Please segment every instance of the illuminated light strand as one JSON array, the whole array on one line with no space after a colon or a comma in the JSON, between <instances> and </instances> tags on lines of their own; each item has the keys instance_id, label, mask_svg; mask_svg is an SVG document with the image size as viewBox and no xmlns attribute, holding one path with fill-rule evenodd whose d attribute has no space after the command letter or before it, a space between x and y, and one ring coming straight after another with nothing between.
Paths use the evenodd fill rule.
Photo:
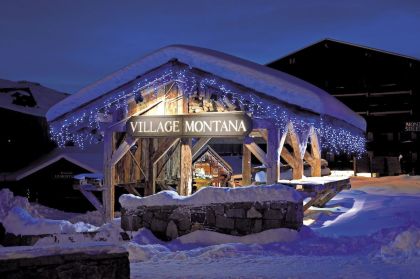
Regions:
<instances>
[{"instance_id":1,"label":"illuminated light strand","mask_svg":"<svg viewBox=\"0 0 420 279\"><path fill-rule=\"evenodd\" d=\"M298 115L284 104L274 104L251 92L244 94L238 93L222 80L215 77L209 78L198 77L189 69L183 69L176 71L170 69L157 74L154 79L146 78L136 83L130 92L120 91L107 98L100 104L89 107L61 121L55 121L50 124L50 134L52 139L61 147L65 146L69 141L84 149L87 145L101 142L103 137L98 116L99 112L105 117L111 115L113 111L121 109L128 111L128 100L133 97L140 97L143 88L152 88L154 96L157 96L159 88L169 82L175 82L185 95L190 97L198 90L203 90L207 88L212 88L216 90L215 95L222 100L224 104L228 101L243 108L254 117L274 120L275 125L284 133L287 128L288 123L292 123L295 131L301 140L300 144L306 144L309 128L314 127L319 139L322 150L328 151L337 154L342 153L353 154L358 157L365 152L365 138L362 132L351 128L338 127L329 123L325 116L314 117Z\"/></svg>"}]
</instances>

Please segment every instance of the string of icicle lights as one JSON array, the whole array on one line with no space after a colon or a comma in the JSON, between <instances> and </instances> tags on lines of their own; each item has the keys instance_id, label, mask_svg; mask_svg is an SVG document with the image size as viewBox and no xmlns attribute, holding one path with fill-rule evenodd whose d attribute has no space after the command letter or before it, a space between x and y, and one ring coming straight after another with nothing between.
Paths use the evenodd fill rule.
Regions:
<instances>
[{"instance_id":1,"label":"string of icicle lights","mask_svg":"<svg viewBox=\"0 0 420 279\"><path fill-rule=\"evenodd\" d=\"M168 69L162 72L157 73L155 77L141 80L129 92L125 91L118 92L98 104L87 107L81 111L72 114L66 119L50 123L50 136L61 147L65 146L68 142L72 142L80 148L84 148L89 144L100 142L102 138L99 115L100 114L104 117L119 109L128 110L128 100L133 97L139 98L144 88L152 88L156 95L160 86L173 82L189 97L199 90L205 90L211 88L216 90L217 98L224 102L228 102L241 107L255 118L271 119L283 133L289 128L288 124L292 122L293 128L297 133L302 145L306 147L310 129L314 127L323 150L337 154L344 153L354 155L358 157L365 152L365 138L361 131L348 125L338 126L333 124L329 117L321 116L303 116L294 112L284 104L275 104L251 92L247 94L235 92L235 88L231 88L227 83L217 77L205 78L196 76L190 69L182 69L178 70Z\"/></svg>"}]
</instances>

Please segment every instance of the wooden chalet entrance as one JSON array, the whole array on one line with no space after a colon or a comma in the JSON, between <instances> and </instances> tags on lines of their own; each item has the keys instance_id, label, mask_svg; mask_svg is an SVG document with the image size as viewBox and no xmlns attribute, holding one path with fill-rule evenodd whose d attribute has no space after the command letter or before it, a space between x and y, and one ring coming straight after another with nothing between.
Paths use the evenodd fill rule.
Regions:
<instances>
[{"instance_id":1,"label":"wooden chalet entrance","mask_svg":"<svg viewBox=\"0 0 420 279\"><path fill-rule=\"evenodd\" d=\"M133 116L143 115L152 116L184 114L206 114L222 112L235 114L242 109L227 99L214 101L209 93L197 92L193 96L185 97L174 81L163 86L150 100L147 94L142 102L137 104L134 99L129 105L129 110L122 116L114 116L117 121L112 120L104 131L104 146L105 150L103 203L106 216L109 219L114 217L115 186L122 185L133 194L139 194L136 188L140 185L144 190L144 196L156 193L158 187L162 189L175 188L180 195L188 195L192 194L193 166L193 158L209 145L210 137L204 135L193 138L179 137L164 137L138 138L129 135L126 130L126 123ZM293 179L302 179L303 171L303 160L307 161L311 167L312 176L321 176L320 151L316 133L312 128L309 136L310 140L308 150L301 150L299 135L295 132L292 122L287 127L287 132L282 134L272 121L268 119L254 119L252 121L252 130L248 131L248 135L240 138L243 146L242 167L242 185L251 185L251 155L255 156L259 161L267 167L267 184L276 183L280 177L280 169L281 157L293 170ZM266 152L255 142L255 138L262 138L267 145Z\"/></svg>"},{"instance_id":2,"label":"wooden chalet entrance","mask_svg":"<svg viewBox=\"0 0 420 279\"><path fill-rule=\"evenodd\" d=\"M108 221L114 217L115 187L122 186L133 194L151 195L160 189L175 189L181 195L189 195L192 191L193 169L194 158L208 146L215 137L233 139L242 146L242 185L248 185L252 183L251 160L258 160L265 167L267 184L277 183L281 179L280 166L287 164L292 170L292 179L302 179L304 169L304 161L309 165L312 177L321 176L321 139L323 149L336 153L361 154L365 151L364 131L367 125L362 118L325 92L300 80L260 65L218 52L189 46L169 46L153 53L70 96L51 108L47 114L52 139L61 147L70 144L83 148L88 144L104 143L103 173L103 185L99 187L103 194L103 206L98 206ZM213 124L195 124L194 131L180 131L178 124L191 118L198 117L202 120L208 116L223 115L227 119L239 114L239 119L248 118L251 122L246 126L231 124L243 133L229 133L230 124L222 131L209 133ZM154 126L160 118L171 118L171 123ZM136 121L146 121L147 116L153 118L149 124L132 123ZM327 186L322 196L329 197L332 193Z\"/></svg>"}]
</instances>

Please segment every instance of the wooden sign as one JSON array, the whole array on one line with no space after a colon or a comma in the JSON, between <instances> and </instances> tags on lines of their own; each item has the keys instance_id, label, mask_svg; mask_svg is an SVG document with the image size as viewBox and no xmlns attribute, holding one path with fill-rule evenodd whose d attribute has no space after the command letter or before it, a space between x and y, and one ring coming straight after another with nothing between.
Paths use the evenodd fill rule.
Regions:
<instances>
[{"instance_id":1,"label":"wooden sign","mask_svg":"<svg viewBox=\"0 0 420 279\"><path fill-rule=\"evenodd\" d=\"M127 121L126 130L131 136L136 137L148 138L159 137L242 137L248 135L252 129L252 120L245 112L232 112L222 113L214 112L212 113L189 114L173 115L151 116L133 116Z\"/></svg>"}]
</instances>

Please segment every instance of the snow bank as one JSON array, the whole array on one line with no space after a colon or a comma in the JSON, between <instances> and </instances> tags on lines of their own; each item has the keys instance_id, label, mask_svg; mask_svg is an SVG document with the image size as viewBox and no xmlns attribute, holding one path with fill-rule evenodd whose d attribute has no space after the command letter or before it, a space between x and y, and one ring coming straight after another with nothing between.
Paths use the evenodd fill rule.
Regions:
<instances>
[{"instance_id":1,"label":"snow bank","mask_svg":"<svg viewBox=\"0 0 420 279\"><path fill-rule=\"evenodd\" d=\"M9 189L5 188L5 189L0 190L0 222L7 216L10 210L14 207L18 207L24 209L33 216L38 217L40 217L36 209L32 208L26 197L14 196L14 194Z\"/></svg>"},{"instance_id":2,"label":"snow bank","mask_svg":"<svg viewBox=\"0 0 420 279\"><path fill-rule=\"evenodd\" d=\"M279 184L273 184L275 185L250 186L234 188L216 187L205 187L190 196L180 196L176 191L163 191L151 196L144 197L140 197L130 194L122 195L119 200L122 207L126 209L135 209L140 206L153 206L176 205L205 205L213 203L224 203L264 201L280 201L301 202L302 200L300 193L290 187Z\"/></svg>"},{"instance_id":3,"label":"snow bank","mask_svg":"<svg viewBox=\"0 0 420 279\"><path fill-rule=\"evenodd\" d=\"M65 233L66 234L80 232L88 232L97 230L98 228L92 225L80 222L73 224L68 221L62 220L57 220L45 219L31 206L26 198L17 196L15 197L11 191L7 189L2 189L0 192L0 220L6 231L15 235L32 235L55 234Z\"/></svg>"},{"instance_id":4,"label":"snow bank","mask_svg":"<svg viewBox=\"0 0 420 279\"><path fill-rule=\"evenodd\" d=\"M110 223L107 223L96 229L94 234L69 233L65 234L54 234L51 236L45 237L37 241L34 246L58 245L76 243L85 243L89 244L95 242L103 242L121 245L123 241L121 234L123 231L120 224L120 219L114 219L114 221Z\"/></svg>"},{"instance_id":5,"label":"snow bank","mask_svg":"<svg viewBox=\"0 0 420 279\"><path fill-rule=\"evenodd\" d=\"M311 227L318 233L327 236L355 236L370 235L384 229L395 229L403 227L406 228L411 226L420 227L420 188L418 185L420 177L400 176L376 178L351 178L352 188L356 187L358 190L343 191L336 196L323 208L311 208L311 212L307 214L305 224L309 224L308 219L312 219Z\"/></svg>"},{"instance_id":6,"label":"snow bank","mask_svg":"<svg viewBox=\"0 0 420 279\"><path fill-rule=\"evenodd\" d=\"M387 245L382 246L380 254L383 258L387 260L404 259L411 257L416 257L420 256L420 228L416 227L412 227L402 232L397 235L394 241Z\"/></svg>"},{"instance_id":7,"label":"snow bank","mask_svg":"<svg viewBox=\"0 0 420 279\"><path fill-rule=\"evenodd\" d=\"M287 242L296 240L299 233L295 230L284 228L280 228L278 229L273 229L264 231L259 233L242 236L236 236L219 233L211 231L198 230L188 234L180 237L174 240L173 244L190 244L211 245L231 243L254 244L264 244L276 242Z\"/></svg>"},{"instance_id":8,"label":"snow bank","mask_svg":"<svg viewBox=\"0 0 420 279\"><path fill-rule=\"evenodd\" d=\"M13 207L9 212L7 216L2 220L3 225L6 231L15 235L40 235L44 234L67 233L84 232L89 231L93 231L97 229L97 227L87 224L83 223L79 223L73 224L68 221L62 220L52 220L34 217L29 214L25 209L18 207Z\"/></svg>"},{"instance_id":9,"label":"snow bank","mask_svg":"<svg viewBox=\"0 0 420 279\"><path fill-rule=\"evenodd\" d=\"M163 242L155 237L149 230L144 228L139 230L134 236L132 241L126 247L130 254L130 261L134 262L150 260L154 258L159 258L184 259L193 257L210 258L227 256L227 254L236 254L242 250L250 250L249 245L254 249L256 245L259 251L263 248L259 245L264 245L272 243L282 243L291 242L297 240L299 236L299 232L293 230L281 228L282 229L274 229L251 235L241 236L234 236L208 231L196 231L178 238L168 243Z\"/></svg>"}]
</instances>

